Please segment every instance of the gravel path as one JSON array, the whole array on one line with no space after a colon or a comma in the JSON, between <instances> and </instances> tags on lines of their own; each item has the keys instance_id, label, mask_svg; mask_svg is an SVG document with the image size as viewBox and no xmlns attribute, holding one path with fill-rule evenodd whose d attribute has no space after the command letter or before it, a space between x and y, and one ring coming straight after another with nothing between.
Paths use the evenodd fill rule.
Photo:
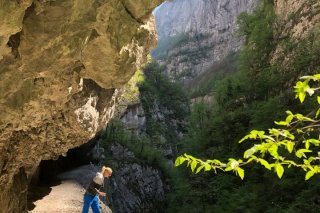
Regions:
<instances>
[{"instance_id":1,"label":"gravel path","mask_svg":"<svg viewBox=\"0 0 320 213\"><path fill-rule=\"evenodd\" d=\"M59 185L51 187L52 191L46 196L41 199L33 203L36 207L32 210L28 213L80 213L82 209L83 203L84 188L75 181L71 180L65 180ZM110 209L103 204L99 203L102 209L102 213L112 213Z\"/></svg>"}]
</instances>

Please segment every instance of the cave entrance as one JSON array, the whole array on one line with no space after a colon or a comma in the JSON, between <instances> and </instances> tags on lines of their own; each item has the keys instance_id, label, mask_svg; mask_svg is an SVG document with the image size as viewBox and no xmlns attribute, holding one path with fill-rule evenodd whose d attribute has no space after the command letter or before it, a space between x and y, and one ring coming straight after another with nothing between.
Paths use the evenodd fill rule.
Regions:
<instances>
[{"instance_id":1,"label":"cave entrance","mask_svg":"<svg viewBox=\"0 0 320 213\"><path fill-rule=\"evenodd\" d=\"M28 194L27 198L29 211L35 208L34 202L41 199L46 196L52 191L51 187L61 184L61 181L66 180L73 180L77 182L84 187L90 179L92 175L94 175L98 168L93 165L101 164L104 159L104 152L103 148L100 148L98 143L99 135L97 137L91 140L87 143L73 149L70 149L65 156L61 156L56 160L45 160L41 161L39 165L32 175L29 181Z\"/></svg>"}]
</instances>

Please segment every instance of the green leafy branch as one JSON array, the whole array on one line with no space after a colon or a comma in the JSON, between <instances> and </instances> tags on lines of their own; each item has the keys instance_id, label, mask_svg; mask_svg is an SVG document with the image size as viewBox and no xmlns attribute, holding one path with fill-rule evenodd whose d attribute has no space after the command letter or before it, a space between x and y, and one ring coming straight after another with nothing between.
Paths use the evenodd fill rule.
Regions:
<instances>
[{"instance_id":1,"label":"green leafy branch","mask_svg":"<svg viewBox=\"0 0 320 213\"><path fill-rule=\"evenodd\" d=\"M259 164L267 169L275 172L279 178L282 178L286 167L289 168L292 166L301 169L305 172L305 180L309 179L316 174L320 174L320 154L319 150L320 142L320 137L319 133L320 121L318 117L320 113L320 108L318 108L315 114L313 113L306 116L302 114L295 114L290 111L286 111L287 115L284 121L276 121L275 124L280 128L271 128L267 132L263 131L253 130L247 135L242 138L239 142L249 141L255 143L243 153L243 158L237 160L229 157L228 162L222 162L216 159L204 161L187 154L182 155L177 158L174 166L178 166L186 162L193 172L198 173L201 171L214 171L221 170L225 172L233 172L243 180L245 175L244 165L251 163L255 163ZM300 79L303 81L298 81L295 86L296 97L303 103L307 95L312 96L320 87L311 87L311 85L320 81L320 73L312 76L305 76ZM317 101L320 106L320 96L317 96ZM308 117L313 114L315 118Z\"/></svg>"}]
</instances>

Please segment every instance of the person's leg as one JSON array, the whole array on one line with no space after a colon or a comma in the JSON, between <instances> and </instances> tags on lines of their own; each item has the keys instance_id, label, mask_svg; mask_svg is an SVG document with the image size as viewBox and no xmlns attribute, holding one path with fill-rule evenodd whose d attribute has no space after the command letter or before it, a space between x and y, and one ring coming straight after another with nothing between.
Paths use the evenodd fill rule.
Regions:
<instances>
[{"instance_id":1,"label":"person's leg","mask_svg":"<svg viewBox=\"0 0 320 213\"><path fill-rule=\"evenodd\" d=\"M83 205L82 213L88 213L89 211L89 209L92 203L94 197L86 194L84 194L84 207Z\"/></svg>"},{"instance_id":2,"label":"person's leg","mask_svg":"<svg viewBox=\"0 0 320 213\"><path fill-rule=\"evenodd\" d=\"M93 213L100 213L99 199L98 195L94 197L91 204L91 207L93 211Z\"/></svg>"}]
</instances>

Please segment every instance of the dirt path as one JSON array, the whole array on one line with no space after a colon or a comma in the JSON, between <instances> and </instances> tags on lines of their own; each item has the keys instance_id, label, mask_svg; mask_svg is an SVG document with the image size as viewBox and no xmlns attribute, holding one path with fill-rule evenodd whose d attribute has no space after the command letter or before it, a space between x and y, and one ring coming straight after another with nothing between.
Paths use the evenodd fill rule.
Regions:
<instances>
[{"instance_id":1,"label":"dirt path","mask_svg":"<svg viewBox=\"0 0 320 213\"><path fill-rule=\"evenodd\" d=\"M28 213L80 213L82 209L83 201L83 197L84 191L83 187L76 182L71 180L62 181L62 183L56 186L51 187L52 191L46 196L41 199L33 203L36 207L32 210ZM102 213L112 213L110 209L106 208L104 204L100 203L102 209Z\"/></svg>"}]
</instances>

